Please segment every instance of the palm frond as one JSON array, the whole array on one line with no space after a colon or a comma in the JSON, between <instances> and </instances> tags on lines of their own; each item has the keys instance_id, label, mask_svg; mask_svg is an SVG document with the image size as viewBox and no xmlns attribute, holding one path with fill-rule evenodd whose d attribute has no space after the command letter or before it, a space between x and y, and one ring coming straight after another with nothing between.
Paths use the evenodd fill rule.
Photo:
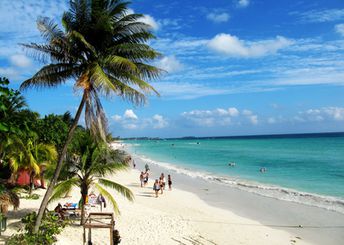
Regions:
<instances>
[{"instance_id":1,"label":"palm frond","mask_svg":"<svg viewBox=\"0 0 344 245\"><path fill-rule=\"evenodd\" d=\"M108 174L112 174L119 171L124 171L128 169L128 166L124 164L116 163L95 163L90 167L89 172L95 175L102 176L104 176ZM98 161L100 160L98 159L97 159Z\"/></svg>"},{"instance_id":2,"label":"palm frond","mask_svg":"<svg viewBox=\"0 0 344 245\"><path fill-rule=\"evenodd\" d=\"M107 75L103 70L102 67L97 64L95 64L91 71L91 78L90 78L93 84L99 92L100 90L104 95L108 96L115 91L116 91L116 87L113 85L111 81Z\"/></svg>"},{"instance_id":3,"label":"palm frond","mask_svg":"<svg viewBox=\"0 0 344 245\"><path fill-rule=\"evenodd\" d=\"M131 84L134 85L138 87L147 94L151 93L149 92L154 92L155 94L159 96L158 90L157 92L153 86L152 86L147 82L143 80L139 77L140 75L140 73L136 74L132 74L125 72L120 72L122 73L118 74L118 78L119 76L123 82L124 80L127 84Z\"/></svg>"},{"instance_id":4,"label":"palm frond","mask_svg":"<svg viewBox=\"0 0 344 245\"><path fill-rule=\"evenodd\" d=\"M100 185L96 183L95 182L95 186L102 195L110 201L113 207L115 214L118 215L120 214L119 208L117 203L111 194L105 189Z\"/></svg>"},{"instance_id":5,"label":"palm frond","mask_svg":"<svg viewBox=\"0 0 344 245\"><path fill-rule=\"evenodd\" d=\"M55 41L53 40L63 38L64 34L62 30L59 29L58 25L53 22L54 21L46 17L39 17L37 21L37 26L42 36L43 37L49 42Z\"/></svg>"},{"instance_id":6,"label":"palm frond","mask_svg":"<svg viewBox=\"0 0 344 245\"><path fill-rule=\"evenodd\" d=\"M61 196L65 195L67 193L71 190L73 186L78 186L79 180L79 179L74 177L61 182L57 184L54 188L54 190L52 195L49 200L49 202L51 202L61 198Z\"/></svg>"},{"instance_id":7,"label":"palm frond","mask_svg":"<svg viewBox=\"0 0 344 245\"><path fill-rule=\"evenodd\" d=\"M63 83L68 79L76 76L80 73L78 67L71 64L51 64L45 66L38 71L32 78L25 80L21 85L19 89L24 90L30 87L36 87L40 88L45 87L55 87L62 84Z\"/></svg>"},{"instance_id":8,"label":"palm frond","mask_svg":"<svg viewBox=\"0 0 344 245\"><path fill-rule=\"evenodd\" d=\"M116 95L120 96L122 99L133 103L136 105L142 105L146 103L146 98L145 94L142 93L134 88L131 87L126 84L122 81L118 79L113 76L108 74L108 76L111 80L113 84L116 88Z\"/></svg>"},{"instance_id":9,"label":"palm frond","mask_svg":"<svg viewBox=\"0 0 344 245\"><path fill-rule=\"evenodd\" d=\"M137 73L137 67L135 63L124 57L122 57L114 55L110 55L103 59L104 65L106 67L112 67L115 71L116 69L120 70L129 71L135 73Z\"/></svg>"},{"instance_id":10,"label":"palm frond","mask_svg":"<svg viewBox=\"0 0 344 245\"><path fill-rule=\"evenodd\" d=\"M98 95L95 90L90 90L86 99L85 106L85 122L87 127L91 132L93 136L97 139L99 137L101 140L106 141L107 127L107 121L106 116L99 98Z\"/></svg>"},{"instance_id":11,"label":"palm frond","mask_svg":"<svg viewBox=\"0 0 344 245\"><path fill-rule=\"evenodd\" d=\"M96 56L96 52L97 53L95 49L85 38L82 34L74 30L72 31L71 31L69 35L73 38L74 38L79 42L83 44L93 56Z\"/></svg>"},{"instance_id":12,"label":"palm frond","mask_svg":"<svg viewBox=\"0 0 344 245\"><path fill-rule=\"evenodd\" d=\"M160 53L156 51L148 45L143 43L124 43L113 46L109 51L112 55L116 55L126 57L136 62L141 61L145 61L152 60L156 58L161 57Z\"/></svg>"},{"instance_id":13,"label":"palm frond","mask_svg":"<svg viewBox=\"0 0 344 245\"><path fill-rule=\"evenodd\" d=\"M114 189L130 201L133 201L134 199L134 195L131 191L131 190L126 187L122 185L107 179L101 178L99 178L98 183L110 188Z\"/></svg>"}]
</instances>

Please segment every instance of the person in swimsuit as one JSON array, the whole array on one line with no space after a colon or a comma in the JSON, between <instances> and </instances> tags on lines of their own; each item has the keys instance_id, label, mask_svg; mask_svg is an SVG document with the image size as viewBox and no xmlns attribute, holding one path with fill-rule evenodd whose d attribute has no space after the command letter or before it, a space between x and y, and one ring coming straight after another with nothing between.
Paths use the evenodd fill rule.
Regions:
<instances>
[{"instance_id":1,"label":"person in swimsuit","mask_svg":"<svg viewBox=\"0 0 344 245\"><path fill-rule=\"evenodd\" d=\"M149 174L150 173L146 172L144 174L144 186L146 186L148 182Z\"/></svg>"},{"instance_id":2,"label":"person in swimsuit","mask_svg":"<svg viewBox=\"0 0 344 245\"><path fill-rule=\"evenodd\" d=\"M169 190L172 190L172 182L171 177L172 176L168 175L168 182Z\"/></svg>"},{"instance_id":3,"label":"person in swimsuit","mask_svg":"<svg viewBox=\"0 0 344 245\"><path fill-rule=\"evenodd\" d=\"M156 199L158 197L158 193L160 189L160 186L159 181L160 180L156 179L153 186L153 190L155 191Z\"/></svg>"},{"instance_id":4,"label":"person in swimsuit","mask_svg":"<svg viewBox=\"0 0 344 245\"><path fill-rule=\"evenodd\" d=\"M165 185L166 181L165 180L164 173L161 173L161 176L160 176L162 184L162 189L165 190Z\"/></svg>"},{"instance_id":5,"label":"person in swimsuit","mask_svg":"<svg viewBox=\"0 0 344 245\"><path fill-rule=\"evenodd\" d=\"M140 178L140 182L142 188L144 184L144 174L142 171L139 178Z\"/></svg>"},{"instance_id":6,"label":"person in swimsuit","mask_svg":"<svg viewBox=\"0 0 344 245\"><path fill-rule=\"evenodd\" d=\"M66 209L62 208L62 206L59 202L58 204L55 208L54 210L56 214L57 214L60 219L64 220L65 218L65 213Z\"/></svg>"},{"instance_id":7,"label":"person in swimsuit","mask_svg":"<svg viewBox=\"0 0 344 245\"><path fill-rule=\"evenodd\" d=\"M163 195L163 188L164 190L163 186L163 182L162 177L160 177L158 182L160 186L161 195L162 193Z\"/></svg>"}]
</instances>

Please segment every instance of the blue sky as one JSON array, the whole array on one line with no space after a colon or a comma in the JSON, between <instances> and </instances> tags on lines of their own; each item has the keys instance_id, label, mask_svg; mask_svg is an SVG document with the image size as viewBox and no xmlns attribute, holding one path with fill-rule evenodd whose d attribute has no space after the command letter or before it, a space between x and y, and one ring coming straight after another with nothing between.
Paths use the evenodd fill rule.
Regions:
<instances>
[{"instance_id":1,"label":"blue sky","mask_svg":"<svg viewBox=\"0 0 344 245\"><path fill-rule=\"evenodd\" d=\"M301 1L249 0L173 0L139 0L132 3L130 11L145 14L143 21L151 25L157 39L149 44L165 55L154 64L168 71L161 79L151 82L160 93L160 97L150 96L148 104L142 107L136 107L115 97L110 101L103 100L109 123L109 129L115 134L123 137L142 136L177 137L194 135L203 136L344 131L344 2L340 0L305 0ZM33 75L41 65L28 56L17 43L41 42L35 23L38 16L47 16L59 21L64 10L68 9L68 1L60 0L53 1L35 0L1 0L0 5L0 75L8 77L12 82L12 87L17 88L23 80ZM73 91L72 81L57 89L29 90L24 93L31 109L38 111L42 115L53 113L62 113L68 110L74 113L80 100L79 91Z\"/></svg>"}]
</instances>

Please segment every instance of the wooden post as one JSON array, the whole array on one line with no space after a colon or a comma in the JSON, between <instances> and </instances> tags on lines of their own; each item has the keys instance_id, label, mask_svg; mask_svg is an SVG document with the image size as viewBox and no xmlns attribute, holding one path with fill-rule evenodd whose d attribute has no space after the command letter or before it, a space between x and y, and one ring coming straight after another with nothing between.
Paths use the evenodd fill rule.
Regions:
<instances>
[{"instance_id":1,"label":"wooden post","mask_svg":"<svg viewBox=\"0 0 344 245\"><path fill-rule=\"evenodd\" d=\"M83 227L83 244L87 243L86 242L86 230L84 225Z\"/></svg>"},{"instance_id":2,"label":"wooden post","mask_svg":"<svg viewBox=\"0 0 344 245\"><path fill-rule=\"evenodd\" d=\"M113 228L108 229L110 230L110 245L113 245Z\"/></svg>"},{"instance_id":3,"label":"wooden post","mask_svg":"<svg viewBox=\"0 0 344 245\"><path fill-rule=\"evenodd\" d=\"M91 234L91 226L89 226L88 237L88 241L92 241ZM89 217L89 222L91 225L91 217Z\"/></svg>"},{"instance_id":4,"label":"wooden post","mask_svg":"<svg viewBox=\"0 0 344 245\"><path fill-rule=\"evenodd\" d=\"M94 212L96 213L89 213L89 214L83 227L84 227L84 243L90 241L91 241L91 232L92 228L104 228L109 229L110 233L110 245L114 245L114 232L113 234L115 223L114 218L114 214L112 213L105 213L99 212L101 213ZM102 219L109 220L109 223L100 222L98 219ZM88 241L86 241L86 229L88 229ZM94 218L95 223L92 223L92 218Z\"/></svg>"}]
</instances>

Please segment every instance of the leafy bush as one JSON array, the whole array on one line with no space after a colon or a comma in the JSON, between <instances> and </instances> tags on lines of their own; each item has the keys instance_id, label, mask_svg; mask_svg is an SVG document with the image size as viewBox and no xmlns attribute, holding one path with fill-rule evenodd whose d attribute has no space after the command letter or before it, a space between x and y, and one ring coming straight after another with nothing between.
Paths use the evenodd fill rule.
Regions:
<instances>
[{"instance_id":1,"label":"leafy bush","mask_svg":"<svg viewBox=\"0 0 344 245\"><path fill-rule=\"evenodd\" d=\"M43 245L50 245L56 243L56 235L60 233L67 224L65 221L60 220L58 216L56 216L54 212L47 212L43 219L40 227L38 232L34 234L34 227L37 215L35 212L34 212L27 215L21 220L24 225L24 227L21 233L14 235L7 241L6 245L34 245L38 244Z\"/></svg>"}]
</instances>

